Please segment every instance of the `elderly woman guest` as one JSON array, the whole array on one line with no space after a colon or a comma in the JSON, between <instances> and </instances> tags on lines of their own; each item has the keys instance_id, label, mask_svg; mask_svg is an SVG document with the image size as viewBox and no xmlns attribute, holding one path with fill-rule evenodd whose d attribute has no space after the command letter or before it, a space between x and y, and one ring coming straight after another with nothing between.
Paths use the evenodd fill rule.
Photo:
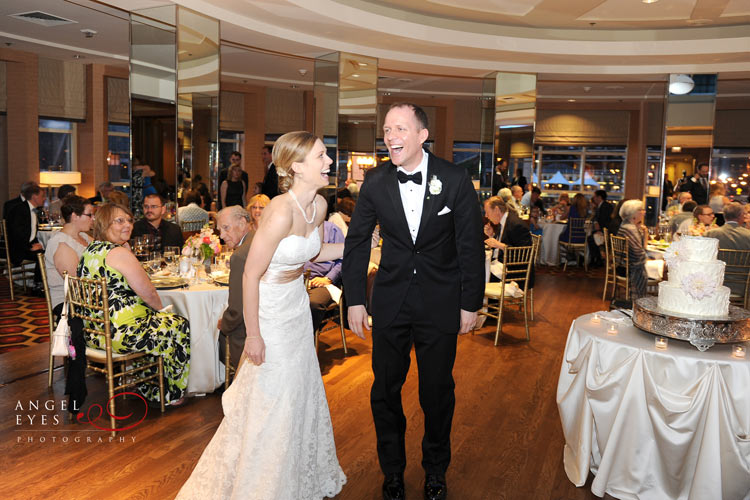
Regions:
<instances>
[{"instance_id":1,"label":"elderly woman guest","mask_svg":"<svg viewBox=\"0 0 750 500\"><path fill-rule=\"evenodd\" d=\"M257 231L262 213L264 209L270 202L270 198L264 194L256 194L250 198L250 200L246 209L251 214L251 220L250 225L252 231Z\"/></svg>"},{"instance_id":2,"label":"elderly woman guest","mask_svg":"<svg viewBox=\"0 0 750 500\"><path fill-rule=\"evenodd\" d=\"M86 233L91 229L95 210L93 204L84 197L73 195L69 195L63 199L60 210L64 223L62 230L55 233L48 242L45 252L45 265L53 310L56 316L60 315L64 298L64 287L63 272L73 276L77 276L77 267L81 256L91 239Z\"/></svg>"},{"instance_id":3,"label":"elderly woman guest","mask_svg":"<svg viewBox=\"0 0 750 500\"><path fill-rule=\"evenodd\" d=\"M78 268L78 275L85 278L96 279L106 278L111 326L113 351L118 353L135 352L146 352L161 356L164 364L165 388L165 404L174 405L181 404L187 386L190 362L190 342L189 325L186 319L175 314L160 311L163 307L162 301L135 255L122 246L130 239L133 226L133 218L131 212L123 206L108 203L101 206L97 212L93 230L94 241L88 245L81 258ZM150 402L159 402L158 379L153 379L139 388L139 392ZM100 349L104 349L104 341L101 337L85 333L87 345Z\"/></svg>"},{"instance_id":4,"label":"elderly woman guest","mask_svg":"<svg viewBox=\"0 0 750 500\"><path fill-rule=\"evenodd\" d=\"M512 192L510 188L503 188L498 191L497 197L498 195L505 203L506 207L508 211L517 214L515 215L520 215L520 209L516 204L516 200L513 196Z\"/></svg>"},{"instance_id":5,"label":"elderly woman guest","mask_svg":"<svg viewBox=\"0 0 750 500\"><path fill-rule=\"evenodd\" d=\"M724 223L724 218L723 214L724 208L730 201L726 196L726 188L724 184L720 182L711 185L709 191L709 202L708 204L716 217L716 224L721 227Z\"/></svg>"},{"instance_id":6,"label":"elderly woman guest","mask_svg":"<svg viewBox=\"0 0 750 500\"><path fill-rule=\"evenodd\" d=\"M245 183L242 179L242 170L239 164L234 164L229 167L226 179L221 184L220 189L220 193L222 208L235 205L246 206L246 201L247 187Z\"/></svg>"},{"instance_id":7,"label":"elderly woman guest","mask_svg":"<svg viewBox=\"0 0 750 500\"><path fill-rule=\"evenodd\" d=\"M564 220L568 218L570 209L570 199L568 193L561 193L558 199L558 203L551 209L555 216L560 216L556 218L559 220Z\"/></svg>"},{"instance_id":8,"label":"elderly woman guest","mask_svg":"<svg viewBox=\"0 0 750 500\"><path fill-rule=\"evenodd\" d=\"M643 222L646 210L640 200L627 200L622 205L619 212L622 221L617 236L627 238L628 248L630 299L634 300L646 295L647 275L645 264L647 259L646 254L646 244L648 233Z\"/></svg>"}]
</instances>

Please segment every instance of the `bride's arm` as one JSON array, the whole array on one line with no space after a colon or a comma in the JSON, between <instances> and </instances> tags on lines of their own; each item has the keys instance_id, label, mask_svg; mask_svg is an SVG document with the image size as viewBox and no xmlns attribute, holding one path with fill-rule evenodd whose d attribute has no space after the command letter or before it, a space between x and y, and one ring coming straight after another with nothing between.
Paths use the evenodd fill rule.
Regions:
<instances>
[{"instance_id":1,"label":"bride's arm","mask_svg":"<svg viewBox=\"0 0 750 500\"><path fill-rule=\"evenodd\" d=\"M292 223L292 216L288 208L282 200L278 200L275 204L273 200L264 210L260 220L259 227L254 236L247 257L243 274L243 311L246 333L244 351L255 365L261 365L265 360L265 345L262 338L259 325L259 280L265 272L280 241L289 233Z\"/></svg>"},{"instance_id":2,"label":"bride's arm","mask_svg":"<svg viewBox=\"0 0 750 500\"><path fill-rule=\"evenodd\" d=\"M324 243L324 227L325 213L327 206L325 199L321 196L317 194L316 199L318 216L316 222L319 226L319 233L321 244L321 249L318 255L310 261L317 262L326 262L341 259L343 259L344 243Z\"/></svg>"}]
</instances>

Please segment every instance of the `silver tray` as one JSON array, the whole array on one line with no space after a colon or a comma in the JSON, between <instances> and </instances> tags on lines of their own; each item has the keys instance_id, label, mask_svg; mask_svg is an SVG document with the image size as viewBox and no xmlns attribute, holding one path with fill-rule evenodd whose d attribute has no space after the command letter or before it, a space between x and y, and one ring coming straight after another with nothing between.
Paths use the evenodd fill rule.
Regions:
<instances>
[{"instance_id":1,"label":"silver tray","mask_svg":"<svg viewBox=\"0 0 750 500\"><path fill-rule=\"evenodd\" d=\"M662 310L658 306L657 297L643 297L635 301L633 305L633 324L640 329L653 334L687 341L701 351L705 351L716 343L737 343L750 340L750 311L731 305L729 307L729 314L725 317L692 317Z\"/></svg>"}]
</instances>

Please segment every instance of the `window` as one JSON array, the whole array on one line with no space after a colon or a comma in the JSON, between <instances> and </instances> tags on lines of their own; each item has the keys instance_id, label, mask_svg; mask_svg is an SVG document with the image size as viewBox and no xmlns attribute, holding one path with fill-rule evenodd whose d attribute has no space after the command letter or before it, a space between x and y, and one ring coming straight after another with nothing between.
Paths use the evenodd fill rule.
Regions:
<instances>
[{"instance_id":1,"label":"window","mask_svg":"<svg viewBox=\"0 0 750 500\"><path fill-rule=\"evenodd\" d=\"M607 191L609 198L616 200L622 198L624 191L625 168L627 157L626 146L595 146L591 147L569 146L539 146L537 150L538 166L538 175L541 181L541 187L544 192L567 191L575 193L579 192L591 195L595 190L602 189Z\"/></svg>"},{"instance_id":2,"label":"window","mask_svg":"<svg viewBox=\"0 0 750 500\"><path fill-rule=\"evenodd\" d=\"M109 182L130 182L130 176L129 170L130 166L130 130L129 125L110 123L108 126L108 154L107 159L109 171Z\"/></svg>"},{"instance_id":3,"label":"window","mask_svg":"<svg viewBox=\"0 0 750 500\"><path fill-rule=\"evenodd\" d=\"M750 193L748 183L750 183L750 150L742 148L719 148L713 149L712 156L712 163L711 184L724 182L727 196L739 201L744 201Z\"/></svg>"},{"instance_id":4,"label":"window","mask_svg":"<svg viewBox=\"0 0 750 500\"><path fill-rule=\"evenodd\" d=\"M71 121L44 119L39 119L39 155L40 171L74 171L76 163L75 151L76 137L76 124Z\"/></svg>"},{"instance_id":5,"label":"window","mask_svg":"<svg viewBox=\"0 0 750 500\"><path fill-rule=\"evenodd\" d=\"M481 143L459 142L453 142L453 162L458 166L465 167L468 171L472 179L478 180L481 176L480 167L484 166L483 170L486 178L492 174L492 151L482 153L481 147Z\"/></svg>"}]
</instances>

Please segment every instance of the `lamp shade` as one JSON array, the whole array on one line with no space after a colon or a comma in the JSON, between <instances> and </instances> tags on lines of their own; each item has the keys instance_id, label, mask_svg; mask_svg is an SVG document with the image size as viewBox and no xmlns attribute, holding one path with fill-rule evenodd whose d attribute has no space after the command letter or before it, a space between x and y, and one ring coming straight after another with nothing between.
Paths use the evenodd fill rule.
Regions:
<instances>
[{"instance_id":1,"label":"lamp shade","mask_svg":"<svg viewBox=\"0 0 750 500\"><path fill-rule=\"evenodd\" d=\"M40 174L40 178L39 185L43 187L58 187L65 184L76 185L81 184L81 173L77 171L42 171Z\"/></svg>"},{"instance_id":2,"label":"lamp shade","mask_svg":"<svg viewBox=\"0 0 750 500\"><path fill-rule=\"evenodd\" d=\"M669 87L669 91L671 94L680 95L688 94L694 87L694 81L689 75L685 74L671 74L670 77Z\"/></svg>"}]
</instances>

